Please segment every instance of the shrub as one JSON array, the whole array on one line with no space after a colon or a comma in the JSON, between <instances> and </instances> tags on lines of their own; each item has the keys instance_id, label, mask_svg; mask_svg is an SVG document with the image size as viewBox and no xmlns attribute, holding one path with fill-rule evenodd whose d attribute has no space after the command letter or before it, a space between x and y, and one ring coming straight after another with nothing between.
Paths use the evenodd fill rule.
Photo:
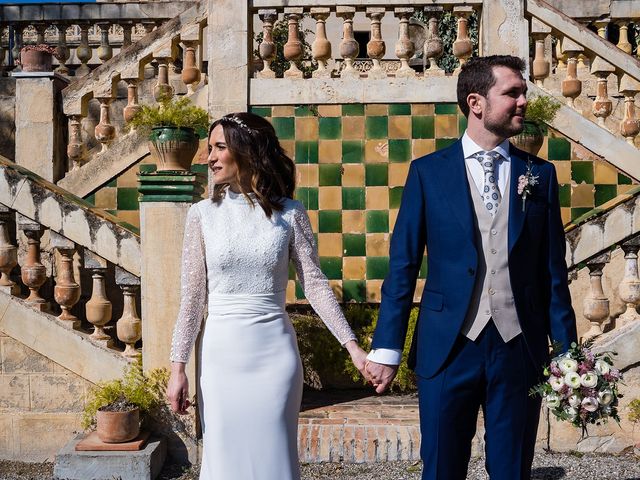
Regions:
<instances>
[{"instance_id":1,"label":"shrub","mask_svg":"<svg viewBox=\"0 0 640 480\"><path fill-rule=\"evenodd\" d=\"M183 128L192 128L200 138L205 138L207 134L209 126L209 119L207 111L202 108L195 105L186 97L166 99L154 105L142 105L141 110L136 113L129 123L129 125L148 133L152 128L165 126Z\"/></svg>"}]
</instances>

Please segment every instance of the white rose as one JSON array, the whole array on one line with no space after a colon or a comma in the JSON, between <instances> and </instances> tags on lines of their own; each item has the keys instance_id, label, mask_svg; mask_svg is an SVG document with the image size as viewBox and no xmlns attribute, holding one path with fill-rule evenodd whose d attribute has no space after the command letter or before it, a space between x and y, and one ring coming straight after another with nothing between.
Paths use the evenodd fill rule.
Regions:
<instances>
[{"instance_id":1,"label":"white rose","mask_svg":"<svg viewBox=\"0 0 640 480\"><path fill-rule=\"evenodd\" d=\"M566 374L570 372L576 372L578 367L578 365L577 361L567 357L563 357L558 361L558 365L562 373Z\"/></svg>"},{"instance_id":2,"label":"white rose","mask_svg":"<svg viewBox=\"0 0 640 480\"><path fill-rule=\"evenodd\" d=\"M612 411L610 406L603 406L601 411L603 415L610 415Z\"/></svg>"},{"instance_id":3,"label":"white rose","mask_svg":"<svg viewBox=\"0 0 640 480\"><path fill-rule=\"evenodd\" d=\"M587 397L582 400L582 406L589 412L593 412L597 410L598 408L598 402L596 398L592 397Z\"/></svg>"},{"instance_id":4,"label":"white rose","mask_svg":"<svg viewBox=\"0 0 640 480\"><path fill-rule=\"evenodd\" d=\"M566 412L569 416L572 421L578 414L578 412L577 408L571 407L569 407L565 409L565 414Z\"/></svg>"},{"instance_id":5,"label":"white rose","mask_svg":"<svg viewBox=\"0 0 640 480\"><path fill-rule=\"evenodd\" d=\"M575 395L571 395L568 400L570 406L576 408L577 408L581 405L582 401L581 397L577 395L573 394Z\"/></svg>"},{"instance_id":6,"label":"white rose","mask_svg":"<svg viewBox=\"0 0 640 480\"><path fill-rule=\"evenodd\" d=\"M581 376L580 381L581 385L585 387L592 388L596 386L598 381L597 375L593 372L587 372Z\"/></svg>"},{"instance_id":7,"label":"white rose","mask_svg":"<svg viewBox=\"0 0 640 480\"><path fill-rule=\"evenodd\" d=\"M545 398L545 403L547 407L551 409L555 408L560 405L560 397L557 395L552 393L552 394L547 395Z\"/></svg>"},{"instance_id":8,"label":"white rose","mask_svg":"<svg viewBox=\"0 0 640 480\"><path fill-rule=\"evenodd\" d=\"M581 383L581 379L580 375L573 371L569 371L564 377L564 381L568 386L572 388L576 388L580 387Z\"/></svg>"},{"instance_id":9,"label":"white rose","mask_svg":"<svg viewBox=\"0 0 640 480\"><path fill-rule=\"evenodd\" d=\"M604 375L610 372L610 365L606 362L601 360L597 360L595 364L595 370L602 375Z\"/></svg>"},{"instance_id":10,"label":"white rose","mask_svg":"<svg viewBox=\"0 0 640 480\"><path fill-rule=\"evenodd\" d=\"M548 381L554 391L558 391L564 386L564 382L562 378L554 376L551 376Z\"/></svg>"},{"instance_id":11,"label":"white rose","mask_svg":"<svg viewBox=\"0 0 640 480\"><path fill-rule=\"evenodd\" d=\"M603 391L598 393L598 402L603 405L606 406L610 404L613 400L613 393L609 390L605 390Z\"/></svg>"}]
</instances>

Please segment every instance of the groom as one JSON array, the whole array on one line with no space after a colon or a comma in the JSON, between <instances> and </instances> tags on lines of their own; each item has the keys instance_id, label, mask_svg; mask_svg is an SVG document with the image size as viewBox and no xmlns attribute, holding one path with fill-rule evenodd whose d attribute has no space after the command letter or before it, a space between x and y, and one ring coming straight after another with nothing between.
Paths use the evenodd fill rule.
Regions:
<instances>
[{"instance_id":1,"label":"groom","mask_svg":"<svg viewBox=\"0 0 640 480\"><path fill-rule=\"evenodd\" d=\"M542 366L548 361L549 339L560 342L565 350L576 338L575 319L568 291L564 233L559 210L557 177L552 164L512 147L506 139L522 131L527 87L522 75L525 66L522 60L508 55L472 58L461 68L457 88L458 105L468 120L465 135L453 145L412 162L392 238L390 250L390 269L382 288L382 303L366 370L379 393L385 390L394 378L400 360L417 277L426 246L428 273L409 360L417 375L422 440L423 480L465 480L479 408L483 410L486 433L486 466L491 480L514 480L530 478L541 400L528 396L528 389L541 380Z\"/></svg>"}]
</instances>

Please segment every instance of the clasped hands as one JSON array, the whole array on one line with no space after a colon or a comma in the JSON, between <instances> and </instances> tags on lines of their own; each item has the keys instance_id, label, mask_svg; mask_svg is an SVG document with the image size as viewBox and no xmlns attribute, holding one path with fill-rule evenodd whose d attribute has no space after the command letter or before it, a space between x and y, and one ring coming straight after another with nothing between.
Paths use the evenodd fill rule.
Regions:
<instances>
[{"instance_id":1,"label":"clasped hands","mask_svg":"<svg viewBox=\"0 0 640 480\"><path fill-rule=\"evenodd\" d=\"M367 360L367 353L359 347L355 341L350 341L345 345L351 356L353 363L363 376L375 389L376 393L383 393L390 385L395 377L398 369L398 365L387 365Z\"/></svg>"}]
</instances>

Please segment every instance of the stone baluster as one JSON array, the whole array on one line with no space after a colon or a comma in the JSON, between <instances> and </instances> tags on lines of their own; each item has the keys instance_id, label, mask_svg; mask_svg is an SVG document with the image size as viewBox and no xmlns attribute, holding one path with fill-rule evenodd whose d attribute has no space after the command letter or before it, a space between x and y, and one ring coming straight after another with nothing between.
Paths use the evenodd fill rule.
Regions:
<instances>
[{"instance_id":1,"label":"stone baluster","mask_svg":"<svg viewBox=\"0 0 640 480\"><path fill-rule=\"evenodd\" d=\"M88 63L92 56L92 49L89 45L88 35L89 25L85 23L79 25L80 29L80 41L78 46L76 49L76 55L81 64L75 71L75 76L80 77L89 74L91 70Z\"/></svg>"},{"instance_id":2,"label":"stone baluster","mask_svg":"<svg viewBox=\"0 0 640 480\"><path fill-rule=\"evenodd\" d=\"M72 328L76 328L80 326L80 322L77 317L70 312L74 305L79 301L81 292L79 284L74 279L73 257L75 252L75 244L67 238L50 230L50 238L52 247L56 249L59 254L59 270L57 273L56 284L54 288L54 299L61 308L62 312L57 318L63 321L69 321Z\"/></svg>"},{"instance_id":3,"label":"stone baluster","mask_svg":"<svg viewBox=\"0 0 640 480\"><path fill-rule=\"evenodd\" d=\"M181 31L181 41L184 47L183 66L181 74L181 79L186 86L191 95L201 79L201 73L197 63L196 49L200 43L200 24L195 24L186 28Z\"/></svg>"},{"instance_id":4,"label":"stone baluster","mask_svg":"<svg viewBox=\"0 0 640 480\"><path fill-rule=\"evenodd\" d=\"M395 54L400 60L401 64L400 68L396 71L396 77L402 77L407 78L416 76L416 72L409 65L409 61L415 53L415 46L409 35L409 21L414 12L414 7L401 7L394 9L394 15L399 18L399 33L398 40L395 46Z\"/></svg>"},{"instance_id":5,"label":"stone baluster","mask_svg":"<svg viewBox=\"0 0 640 480\"><path fill-rule=\"evenodd\" d=\"M423 69L425 77L432 76L441 76L445 74L444 70L438 65L437 61L442 55L444 51L443 41L439 34L438 27L438 21L441 16L444 8L440 6L430 6L425 8L425 13L429 18L427 26L427 37L425 41L423 49L424 67Z\"/></svg>"},{"instance_id":6,"label":"stone baluster","mask_svg":"<svg viewBox=\"0 0 640 480\"><path fill-rule=\"evenodd\" d=\"M557 63L556 64L556 73L562 70L566 70L567 66L567 56L562 51L562 37L556 38L556 42L554 51Z\"/></svg>"},{"instance_id":7,"label":"stone baluster","mask_svg":"<svg viewBox=\"0 0 640 480\"><path fill-rule=\"evenodd\" d=\"M575 109L575 100L580 94L582 90L582 81L577 78L577 56L584 51L583 47L565 37L562 41L562 52L567 55L567 67L566 76L561 85L562 95L567 98L567 104Z\"/></svg>"},{"instance_id":8,"label":"stone baluster","mask_svg":"<svg viewBox=\"0 0 640 480\"><path fill-rule=\"evenodd\" d=\"M588 295L584 298L583 305L583 316L589 320L591 327L583 336L583 340L587 340L603 333L603 327L609 316L609 299L604 295L602 283L602 277L603 269L610 260L610 255L607 251L607 253L600 255L587 263L590 277L590 290Z\"/></svg>"},{"instance_id":9,"label":"stone baluster","mask_svg":"<svg viewBox=\"0 0 640 480\"><path fill-rule=\"evenodd\" d=\"M139 78L122 78L127 84L127 106L123 110L123 116L124 120L128 123L142 108L139 104L138 93L138 88Z\"/></svg>"},{"instance_id":10,"label":"stone baluster","mask_svg":"<svg viewBox=\"0 0 640 480\"><path fill-rule=\"evenodd\" d=\"M277 11L273 9L258 10L259 17L263 23L263 38L259 48L259 53L260 57L263 61L264 65L263 69L257 73L257 78L275 78L276 74L271 67L272 62L276 59L277 49L276 45L273 39L273 28L274 24L277 19Z\"/></svg>"},{"instance_id":11,"label":"stone baluster","mask_svg":"<svg viewBox=\"0 0 640 480\"><path fill-rule=\"evenodd\" d=\"M459 61L459 65L454 72L454 74L458 74L463 64L471 57L473 50L473 45L468 33L468 24L469 18L473 12L473 8L466 6L457 6L453 8L453 14L457 20L457 37L453 44L453 54Z\"/></svg>"},{"instance_id":12,"label":"stone baluster","mask_svg":"<svg viewBox=\"0 0 640 480\"><path fill-rule=\"evenodd\" d=\"M102 96L100 97L96 97L100 104L100 120L94 130L95 137L102 145L101 153L105 151L109 148L110 144L115 137L115 127L110 122L110 105L113 100L113 97Z\"/></svg>"},{"instance_id":13,"label":"stone baluster","mask_svg":"<svg viewBox=\"0 0 640 480\"><path fill-rule=\"evenodd\" d=\"M628 30L629 20L622 20L617 23L619 27L619 40L617 44L617 47L624 52L628 54L632 54L632 46L629 41L628 34Z\"/></svg>"},{"instance_id":14,"label":"stone baluster","mask_svg":"<svg viewBox=\"0 0 640 480\"><path fill-rule=\"evenodd\" d=\"M343 19L343 36L340 45L340 54L344 61L345 65L341 73L341 78L360 78L360 73L354 67L354 62L359 54L359 46L354 37L353 23L353 19L356 11L355 7L336 6L336 16Z\"/></svg>"},{"instance_id":15,"label":"stone baluster","mask_svg":"<svg viewBox=\"0 0 640 480\"><path fill-rule=\"evenodd\" d=\"M303 49L299 31L299 22L302 17L303 11L303 7L288 7L283 10L288 21L288 35L286 44L284 46L284 58L290 62L290 68L283 73L286 78L303 78L303 73L298 67L297 62L301 60L303 56Z\"/></svg>"},{"instance_id":16,"label":"stone baluster","mask_svg":"<svg viewBox=\"0 0 640 480\"><path fill-rule=\"evenodd\" d=\"M67 60L70 58L70 52L66 42L66 30L67 28L65 24L60 24L56 26L58 33L57 54L57 58L60 65L54 71L62 75L68 75L70 72L69 68L66 65Z\"/></svg>"},{"instance_id":17,"label":"stone baluster","mask_svg":"<svg viewBox=\"0 0 640 480\"><path fill-rule=\"evenodd\" d=\"M136 295L140 288L140 279L120 268L116 266L116 282L122 290L124 295L122 316L117 321L116 328L118 339L126 345L123 356L130 358L138 357L142 354L135 348L135 343L142 338L142 322L137 312L136 301Z\"/></svg>"},{"instance_id":18,"label":"stone baluster","mask_svg":"<svg viewBox=\"0 0 640 480\"><path fill-rule=\"evenodd\" d=\"M73 163L72 170L78 169L84 162L86 158L86 148L82 138L82 127L81 123L83 116L79 115L69 115L69 139L67 147L67 153L68 159Z\"/></svg>"},{"instance_id":19,"label":"stone baluster","mask_svg":"<svg viewBox=\"0 0 640 480\"><path fill-rule=\"evenodd\" d=\"M20 51L23 45L23 33L24 27L21 25L14 25L13 35L14 35L13 47L11 51L14 62L20 58Z\"/></svg>"},{"instance_id":20,"label":"stone baluster","mask_svg":"<svg viewBox=\"0 0 640 480\"><path fill-rule=\"evenodd\" d=\"M640 317L636 309L640 302L640 279L638 273L638 251L640 248L640 237L635 238L621 245L624 252L625 264L625 274L618 288L620 298L626 305L626 311L618 317L617 327L639 319Z\"/></svg>"},{"instance_id":21,"label":"stone baluster","mask_svg":"<svg viewBox=\"0 0 640 480\"><path fill-rule=\"evenodd\" d=\"M538 86L543 87L544 80L549 77L551 69L550 55L547 55L546 41L552 29L534 17L531 22L531 35L534 40L535 44L534 56L532 64L532 76L535 82Z\"/></svg>"},{"instance_id":22,"label":"stone baluster","mask_svg":"<svg viewBox=\"0 0 640 480\"><path fill-rule=\"evenodd\" d=\"M597 35L606 40L608 39L608 26L611 20L607 19L602 19L594 22L594 24L597 29Z\"/></svg>"},{"instance_id":23,"label":"stone baluster","mask_svg":"<svg viewBox=\"0 0 640 480\"><path fill-rule=\"evenodd\" d=\"M12 210L0 204L0 290L11 295L18 295L19 291L18 285L10 279L10 273L17 264L17 247L11 244L9 233L9 223L12 219Z\"/></svg>"},{"instance_id":24,"label":"stone baluster","mask_svg":"<svg viewBox=\"0 0 640 480\"><path fill-rule=\"evenodd\" d=\"M109 32L110 24L107 22L99 22L98 25L100 29L100 34L101 38L100 45L97 50L97 55L100 60L104 63L112 58L113 54L113 49L109 42Z\"/></svg>"},{"instance_id":25,"label":"stone baluster","mask_svg":"<svg viewBox=\"0 0 640 480\"><path fill-rule=\"evenodd\" d=\"M601 127L605 128L605 120L612 114L612 102L608 95L608 76L615 72L615 67L598 56L596 56L591 66L591 73L597 77L596 93L596 97L592 105L592 114L598 119L598 123Z\"/></svg>"},{"instance_id":26,"label":"stone baluster","mask_svg":"<svg viewBox=\"0 0 640 480\"><path fill-rule=\"evenodd\" d=\"M23 231L27 239L28 244L27 249L27 255L24 263L21 267L21 280L30 290L29 297L25 300L33 307L43 311L48 309L48 305L44 298L40 296L39 291L40 287L45 283L47 279L45 266L41 262L41 257L40 240L44 232L42 226L19 214L18 219L19 229Z\"/></svg>"},{"instance_id":27,"label":"stone baluster","mask_svg":"<svg viewBox=\"0 0 640 480\"><path fill-rule=\"evenodd\" d=\"M370 40L367 44L367 56L372 59L372 67L368 74L368 79L383 79L387 77L387 74L381 65L381 60L384 56L386 52L386 44L382 38L381 27L381 22L385 12L385 7L367 7L366 12L366 16L370 18L371 26Z\"/></svg>"},{"instance_id":28,"label":"stone baluster","mask_svg":"<svg viewBox=\"0 0 640 480\"><path fill-rule=\"evenodd\" d=\"M48 26L44 23L35 23L35 22L32 24L36 31L36 44L45 44L45 32Z\"/></svg>"},{"instance_id":29,"label":"stone baluster","mask_svg":"<svg viewBox=\"0 0 640 480\"><path fill-rule=\"evenodd\" d=\"M106 281L107 263L105 259L85 249L84 252L84 268L91 272L92 278L92 290L91 297L85 306L86 318L94 327L94 331L90 336L91 340L107 347L111 347L113 343L113 339L104 331L104 327L112 320L112 304L107 297L106 292Z\"/></svg>"},{"instance_id":30,"label":"stone baluster","mask_svg":"<svg viewBox=\"0 0 640 480\"><path fill-rule=\"evenodd\" d=\"M330 14L330 9L322 7L315 7L311 9L311 14L316 22L316 33L314 42L312 44L312 56L318 62L318 67L312 74L313 78L331 78L331 72L327 67L328 60L330 60L332 52L331 44L326 35L326 21Z\"/></svg>"},{"instance_id":31,"label":"stone baluster","mask_svg":"<svg viewBox=\"0 0 640 480\"><path fill-rule=\"evenodd\" d=\"M129 21L124 21L120 23L123 34L122 46L122 50L128 47L132 44L132 38L133 22Z\"/></svg>"},{"instance_id":32,"label":"stone baluster","mask_svg":"<svg viewBox=\"0 0 640 480\"><path fill-rule=\"evenodd\" d=\"M176 52L172 42L169 42L164 45L153 52L153 56L158 64L158 78L157 83L154 87L153 94L156 101L159 102L171 99L174 95L174 88L169 83L169 78L168 74L169 70L169 63L175 58Z\"/></svg>"},{"instance_id":33,"label":"stone baluster","mask_svg":"<svg viewBox=\"0 0 640 480\"><path fill-rule=\"evenodd\" d=\"M625 137L629 144L634 145L635 138L640 132L640 121L636 118L635 105L635 98L640 88L640 82L626 74L623 74L619 82L619 92L624 95L624 115L623 119L620 123L620 132L623 137Z\"/></svg>"}]
</instances>

